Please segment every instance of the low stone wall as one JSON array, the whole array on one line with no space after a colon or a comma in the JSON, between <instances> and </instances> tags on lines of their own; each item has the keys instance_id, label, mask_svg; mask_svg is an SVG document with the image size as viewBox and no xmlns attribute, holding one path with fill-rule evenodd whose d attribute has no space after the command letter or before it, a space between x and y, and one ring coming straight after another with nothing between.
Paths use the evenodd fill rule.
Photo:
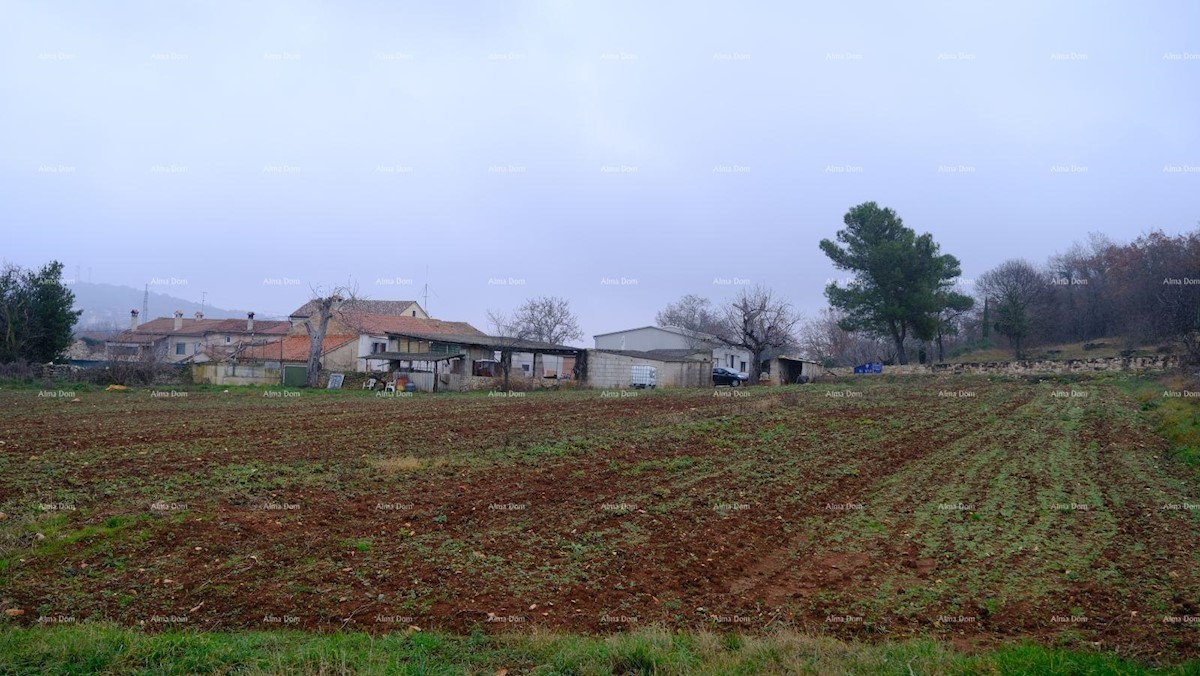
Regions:
<instances>
[{"instance_id":1,"label":"low stone wall","mask_svg":"<svg viewBox=\"0 0 1200 676\"><path fill-rule=\"evenodd\" d=\"M964 374L1020 375L1031 374L1130 372L1160 372L1180 367L1179 357L1170 356L1149 356L1145 357L1123 357L1067 360L1032 360L997 362L957 363L943 363L932 365L884 365L882 375L931 375ZM846 367L826 369L825 375L840 376L853 375L853 369Z\"/></svg>"}]
</instances>

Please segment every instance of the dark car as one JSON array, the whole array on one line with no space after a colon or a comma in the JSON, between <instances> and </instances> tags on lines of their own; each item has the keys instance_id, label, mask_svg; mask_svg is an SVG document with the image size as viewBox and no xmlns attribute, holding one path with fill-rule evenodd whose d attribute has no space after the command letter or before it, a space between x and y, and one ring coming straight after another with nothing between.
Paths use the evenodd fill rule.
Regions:
<instances>
[{"instance_id":1,"label":"dark car","mask_svg":"<svg viewBox=\"0 0 1200 676\"><path fill-rule=\"evenodd\" d=\"M732 369L724 367L715 367L712 372L713 384L718 386L721 385L726 385L734 387L740 386L748 380L746 376Z\"/></svg>"}]
</instances>

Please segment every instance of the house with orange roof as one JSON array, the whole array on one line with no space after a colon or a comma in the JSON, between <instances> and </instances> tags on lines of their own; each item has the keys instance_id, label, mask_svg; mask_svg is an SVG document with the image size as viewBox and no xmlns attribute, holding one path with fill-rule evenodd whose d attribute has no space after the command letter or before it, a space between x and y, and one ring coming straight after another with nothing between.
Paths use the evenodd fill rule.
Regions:
<instances>
[{"instance_id":1,"label":"house with orange roof","mask_svg":"<svg viewBox=\"0 0 1200 676\"><path fill-rule=\"evenodd\" d=\"M286 335L291 331L292 322L255 320L253 312L248 313L246 319L206 319L200 311L192 318L184 318L182 312L176 311L173 318L158 318L138 324L138 310L131 310L130 329L107 338L104 348L109 359L132 361L156 360L179 364L203 363L209 361L221 361L245 345L262 344Z\"/></svg>"}]
</instances>

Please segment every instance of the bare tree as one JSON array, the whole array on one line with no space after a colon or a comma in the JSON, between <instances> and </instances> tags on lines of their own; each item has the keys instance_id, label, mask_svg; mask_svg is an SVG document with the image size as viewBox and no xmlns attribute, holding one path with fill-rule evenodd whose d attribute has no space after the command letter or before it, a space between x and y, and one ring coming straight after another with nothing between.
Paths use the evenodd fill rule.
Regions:
<instances>
[{"instance_id":1,"label":"bare tree","mask_svg":"<svg viewBox=\"0 0 1200 676\"><path fill-rule=\"evenodd\" d=\"M763 359L768 352L785 348L795 344L794 329L800 318L787 301L776 297L770 289L760 286L749 289L744 289L724 307L719 335L726 344L747 350L752 354L751 383L758 383Z\"/></svg>"},{"instance_id":2,"label":"bare tree","mask_svg":"<svg viewBox=\"0 0 1200 676\"><path fill-rule=\"evenodd\" d=\"M545 296L528 300L517 309L509 320L511 324L511 331L524 339L556 344L564 344L569 341L577 341L582 339L583 335L576 318L570 309L569 303L565 298Z\"/></svg>"},{"instance_id":3,"label":"bare tree","mask_svg":"<svg viewBox=\"0 0 1200 676\"><path fill-rule=\"evenodd\" d=\"M677 301L670 303L662 310L656 314L656 322L658 326L683 328L691 331L709 334L716 334L721 328L721 317L719 313L711 308L711 300L692 294L686 294Z\"/></svg>"},{"instance_id":4,"label":"bare tree","mask_svg":"<svg viewBox=\"0 0 1200 676\"><path fill-rule=\"evenodd\" d=\"M996 331L1008 338L1012 345L1015 357L1020 360L1023 356L1026 338L1033 332L1037 314L1036 307L1048 296L1049 284L1045 275L1033 265L1023 260L1015 259L1005 262L981 276L976 283L980 293L994 302L992 318Z\"/></svg>"},{"instance_id":5,"label":"bare tree","mask_svg":"<svg viewBox=\"0 0 1200 676\"><path fill-rule=\"evenodd\" d=\"M329 322L345 301L355 299L355 291L346 287L338 287L323 295L319 288L312 288L312 298L307 306L311 313L303 319L302 323L309 337L309 347L307 363L306 387L315 388L319 383L320 359Z\"/></svg>"},{"instance_id":6,"label":"bare tree","mask_svg":"<svg viewBox=\"0 0 1200 676\"><path fill-rule=\"evenodd\" d=\"M677 301L670 303L656 314L656 324L661 327L672 327L681 329L688 348L693 350L714 349L716 343L721 342L718 335L722 329L722 322L719 313L711 308L711 300L692 294L686 294Z\"/></svg>"},{"instance_id":7,"label":"bare tree","mask_svg":"<svg viewBox=\"0 0 1200 676\"><path fill-rule=\"evenodd\" d=\"M802 323L799 329L798 344L804 354L828 367L835 366L853 366L869 362L884 362L894 360L894 346L889 341L860 332L844 330L841 325L844 316L832 308L824 308L816 319Z\"/></svg>"},{"instance_id":8,"label":"bare tree","mask_svg":"<svg viewBox=\"0 0 1200 676\"><path fill-rule=\"evenodd\" d=\"M512 355L515 350L515 346L522 341L529 339L528 328L520 325L514 317L499 311L489 310L488 315L489 324L491 325L495 340L500 345L500 365L503 382L503 389L506 391L510 390L510 375L512 364Z\"/></svg>"}]
</instances>

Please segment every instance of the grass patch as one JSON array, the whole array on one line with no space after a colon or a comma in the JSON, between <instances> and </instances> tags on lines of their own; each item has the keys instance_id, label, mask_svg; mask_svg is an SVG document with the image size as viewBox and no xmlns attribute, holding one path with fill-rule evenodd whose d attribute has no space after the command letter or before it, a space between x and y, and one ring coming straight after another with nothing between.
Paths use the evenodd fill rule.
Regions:
<instances>
[{"instance_id":1,"label":"grass patch","mask_svg":"<svg viewBox=\"0 0 1200 676\"><path fill-rule=\"evenodd\" d=\"M1139 404L1139 408L1155 427L1157 432L1169 441L1173 456L1193 468L1200 476L1200 381L1182 376L1167 376L1159 378L1130 378L1117 381L1118 386L1132 396Z\"/></svg>"},{"instance_id":2,"label":"grass patch","mask_svg":"<svg viewBox=\"0 0 1200 676\"><path fill-rule=\"evenodd\" d=\"M100 624L0 629L0 664L6 674L216 673L431 674L493 673L505 668L510 673L582 674L677 674L788 673L907 674L911 673L1168 674L1196 673L1200 662L1156 669L1106 654L1069 651L1015 644L975 655L965 655L942 643L926 640L864 644L785 631L764 635L674 633L653 627L601 637L539 633L465 636L419 632L373 636L363 633L308 634L294 631L200 632L149 633Z\"/></svg>"}]
</instances>

